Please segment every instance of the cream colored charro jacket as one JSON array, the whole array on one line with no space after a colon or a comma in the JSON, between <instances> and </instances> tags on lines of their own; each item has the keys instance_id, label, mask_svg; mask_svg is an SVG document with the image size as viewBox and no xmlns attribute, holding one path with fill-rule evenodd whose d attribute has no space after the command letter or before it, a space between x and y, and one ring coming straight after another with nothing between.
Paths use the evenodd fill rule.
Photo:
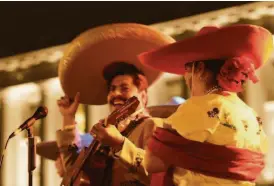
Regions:
<instances>
[{"instance_id":1,"label":"cream colored charro jacket","mask_svg":"<svg viewBox=\"0 0 274 186\"><path fill-rule=\"evenodd\" d=\"M147 142L150 136L152 136L153 131L156 127L154 123L150 119L146 119L137 126L125 140L121 151L118 152L113 155L114 159L112 176L112 186L149 186L150 179L147 172L144 168L143 164L144 152ZM64 163L65 169L70 168L73 164L77 157L77 148L69 148L75 146L81 147L79 133L77 129L70 129L68 130L57 130L57 142L58 146L61 150L61 156Z\"/></svg>"}]
</instances>

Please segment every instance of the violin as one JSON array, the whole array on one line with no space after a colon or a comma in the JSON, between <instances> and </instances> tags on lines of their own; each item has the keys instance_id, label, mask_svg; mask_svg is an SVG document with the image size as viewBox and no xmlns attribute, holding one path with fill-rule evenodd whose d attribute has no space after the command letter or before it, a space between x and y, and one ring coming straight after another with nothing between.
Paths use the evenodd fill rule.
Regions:
<instances>
[{"instance_id":1,"label":"violin","mask_svg":"<svg viewBox=\"0 0 274 186\"><path fill-rule=\"evenodd\" d=\"M84 185L101 186L103 182L104 174L105 169L109 160L109 156L110 148L101 144L98 140L93 140L91 144L87 147L81 150L76 160L72 166L66 172L63 178L60 186L75 186ZM107 124L112 124L117 127L118 123L125 119L135 112L140 102L137 97L133 96L126 101L124 105L114 111L106 118L107 122L103 122ZM87 158L90 161L87 168ZM92 179L88 180L86 179L87 177ZM83 171L87 169L90 171ZM91 170L90 168L91 165Z\"/></svg>"}]
</instances>

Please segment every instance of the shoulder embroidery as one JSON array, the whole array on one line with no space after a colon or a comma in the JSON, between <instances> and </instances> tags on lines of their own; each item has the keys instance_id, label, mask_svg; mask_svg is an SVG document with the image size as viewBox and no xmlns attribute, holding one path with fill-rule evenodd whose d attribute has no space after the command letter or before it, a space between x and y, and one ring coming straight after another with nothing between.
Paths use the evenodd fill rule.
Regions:
<instances>
[{"instance_id":1,"label":"shoulder embroidery","mask_svg":"<svg viewBox=\"0 0 274 186\"><path fill-rule=\"evenodd\" d=\"M132 173L137 173L139 167L140 167L143 160L143 158L139 152L138 152L133 165L129 168L129 172Z\"/></svg>"},{"instance_id":2,"label":"shoulder embroidery","mask_svg":"<svg viewBox=\"0 0 274 186\"><path fill-rule=\"evenodd\" d=\"M229 123L227 118L228 116L228 115L226 112L224 115L224 120L225 120L224 122L222 121L221 120L218 114L219 114L219 109L215 107L216 108L214 108L210 111L207 112L208 116L211 118L216 118L220 121L220 125L221 123L222 125L232 129L236 131L237 130L235 125Z\"/></svg>"},{"instance_id":3,"label":"shoulder embroidery","mask_svg":"<svg viewBox=\"0 0 274 186\"><path fill-rule=\"evenodd\" d=\"M259 129L257 133L255 134L260 135L262 128L263 123L260 117L256 117L257 121L259 125Z\"/></svg>"},{"instance_id":4,"label":"shoulder embroidery","mask_svg":"<svg viewBox=\"0 0 274 186\"><path fill-rule=\"evenodd\" d=\"M244 126L245 131L249 130L248 129L247 121L243 120L242 122Z\"/></svg>"},{"instance_id":5,"label":"shoulder embroidery","mask_svg":"<svg viewBox=\"0 0 274 186\"><path fill-rule=\"evenodd\" d=\"M258 123L260 127L263 123L260 117L256 117L256 118L258 122Z\"/></svg>"}]
</instances>

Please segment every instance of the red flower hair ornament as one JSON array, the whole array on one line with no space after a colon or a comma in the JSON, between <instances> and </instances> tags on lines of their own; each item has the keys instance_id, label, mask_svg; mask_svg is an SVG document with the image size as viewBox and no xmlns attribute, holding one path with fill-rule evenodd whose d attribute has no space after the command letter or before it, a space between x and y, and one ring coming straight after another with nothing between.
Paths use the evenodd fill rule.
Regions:
<instances>
[{"instance_id":1,"label":"red flower hair ornament","mask_svg":"<svg viewBox=\"0 0 274 186\"><path fill-rule=\"evenodd\" d=\"M253 63L249 58L245 57L234 57L225 61L224 65L221 68L219 73L217 77L218 84L225 90L228 91L236 92L240 92L244 89L242 89L242 84L248 80L250 80L254 83L258 82L258 79L255 73L255 69Z\"/></svg>"}]
</instances>

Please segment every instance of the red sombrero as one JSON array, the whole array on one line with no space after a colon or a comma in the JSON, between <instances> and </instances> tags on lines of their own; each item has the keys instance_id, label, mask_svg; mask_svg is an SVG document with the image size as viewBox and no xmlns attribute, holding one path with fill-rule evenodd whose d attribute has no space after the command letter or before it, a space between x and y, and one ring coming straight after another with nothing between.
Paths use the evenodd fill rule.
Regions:
<instances>
[{"instance_id":1,"label":"red sombrero","mask_svg":"<svg viewBox=\"0 0 274 186\"><path fill-rule=\"evenodd\" d=\"M170 44L160 48L140 54L139 59L143 64L158 70L178 74L183 74L185 71L185 65L186 63L204 60L219 59L225 59L225 60L236 57L243 57L249 59L253 64L256 69L266 62L270 56L273 49L273 38L271 33L267 30L258 26L244 24L242 25L234 25L220 28L214 27L205 27L195 36L176 43Z\"/></svg>"},{"instance_id":2,"label":"red sombrero","mask_svg":"<svg viewBox=\"0 0 274 186\"><path fill-rule=\"evenodd\" d=\"M122 23L120 24L116 24L106 25L91 29L83 33L71 42L66 51L59 65L59 76L62 88L67 95L72 98L75 96L76 92L80 92L80 102L86 104L100 105L106 103L107 91L106 83L103 77L103 69L108 65L114 62L121 61L133 64L145 74L149 85L153 83L159 76L161 72L146 67L141 64L137 58L137 54L174 42L174 39L159 32L147 26L133 23Z\"/></svg>"}]
</instances>

